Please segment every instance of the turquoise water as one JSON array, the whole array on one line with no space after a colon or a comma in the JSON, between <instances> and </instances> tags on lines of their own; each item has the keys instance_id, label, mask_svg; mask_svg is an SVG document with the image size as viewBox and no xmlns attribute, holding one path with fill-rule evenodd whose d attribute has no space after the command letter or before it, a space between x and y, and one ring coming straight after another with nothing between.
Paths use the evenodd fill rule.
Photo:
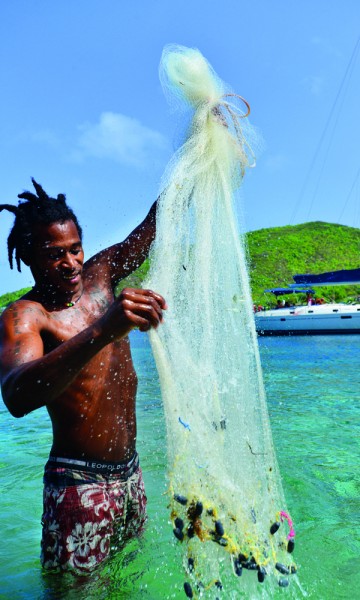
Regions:
<instances>
[{"instance_id":1,"label":"turquoise water","mask_svg":"<svg viewBox=\"0 0 360 600\"><path fill-rule=\"evenodd\" d=\"M296 525L297 539L294 557L299 565L299 579L309 598L320 600L336 600L360 597L360 482L359 468L360 448L360 410L359 393L360 337L355 335L260 339L260 349L273 433L288 505ZM42 471L51 443L51 431L46 411L42 409L19 420L12 419L0 401L0 513L1 517L0 556L0 599L15 599L119 598L159 600L167 598L185 598L179 553L168 520L166 489L166 447L163 415L156 372L146 336L136 332L131 336L133 357L140 379L138 406L139 448L149 500L149 523L143 539L133 542L89 578L74 580L71 576L43 578L39 566L39 549L42 494ZM279 590L274 596L291 597L291 590ZM232 598L248 598L239 590Z\"/></svg>"}]
</instances>

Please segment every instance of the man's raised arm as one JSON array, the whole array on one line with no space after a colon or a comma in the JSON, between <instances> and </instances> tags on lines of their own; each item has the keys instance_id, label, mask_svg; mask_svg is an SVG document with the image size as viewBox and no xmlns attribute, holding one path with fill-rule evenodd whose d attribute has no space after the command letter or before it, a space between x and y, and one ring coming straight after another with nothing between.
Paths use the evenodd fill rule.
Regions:
<instances>
[{"instance_id":1,"label":"man's raised arm","mask_svg":"<svg viewBox=\"0 0 360 600\"><path fill-rule=\"evenodd\" d=\"M87 268L99 268L101 264L102 270L110 271L110 279L113 285L133 272L142 264L149 254L150 247L155 238L156 228L156 211L157 201L155 201L146 217L132 232L123 242L114 245L100 252L90 259L86 264Z\"/></svg>"}]
</instances>

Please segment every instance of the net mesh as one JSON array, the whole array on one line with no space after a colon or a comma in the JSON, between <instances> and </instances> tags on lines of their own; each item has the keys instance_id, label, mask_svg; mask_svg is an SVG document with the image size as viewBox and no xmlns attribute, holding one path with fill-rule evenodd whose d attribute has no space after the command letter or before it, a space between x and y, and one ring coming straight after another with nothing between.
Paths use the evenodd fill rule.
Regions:
<instances>
[{"instance_id":1,"label":"net mesh","mask_svg":"<svg viewBox=\"0 0 360 600\"><path fill-rule=\"evenodd\" d=\"M177 108L191 109L192 115L183 144L172 157L163 178L157 211L157 232L150 256L150 270L145 286L161 293L168 303L164 324L149 334L159 375L167 428L169 494L172 526L182 552L186 573L185 594L217 596L220 588L247 590L248 598L266 590L270 579L285 586L288 582L287 571L295 570L290 552L294 543L294 531L285 504L271 433L263 385L246 262L246 254L236 215L236 197L245 169L255 163L251 149L252 131L244 116L249 110L245 102L230 92L198 50L170 45L164 49L160 67L160 76L166 94ZM227 569L236 576L245 575L240 579L226 576Z\"/></svg>"}]
</instances>

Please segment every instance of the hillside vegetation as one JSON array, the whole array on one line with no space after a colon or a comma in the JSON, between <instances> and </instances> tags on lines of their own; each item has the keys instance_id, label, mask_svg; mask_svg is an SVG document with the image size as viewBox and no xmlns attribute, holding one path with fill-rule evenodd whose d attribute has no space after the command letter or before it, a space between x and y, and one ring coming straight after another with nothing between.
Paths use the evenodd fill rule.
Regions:
<instances>
[{"instance_id":1,"label":"hillside vegetation","mask_svg":"<svg viewBox=\"0 0 360 600\"><path fill-rule=\"evenodd\" d=\"M292 275L310 273L316 274L334 270L360 268L360 229L322 222L311 222L306 224L265 229L250 232L247 236L249 255L249 268L253 298L255 302L263 303L268 301L269 294L263 294L263 290L270 287L281 287L293 282ZM330 287L316 288L316 295L323 297L328 301L354 301L360 293L360 286L334 286Z\"/></svg>"},{"instance_id":2,"label":"hillside vegetation","mask_svg":"<svg viewBox=\"0 0 360 600\"><path fill-rule=\"evenodd\" d=\"M299 225L270 228L250 232L246 235L248 248L249 262L249 269L253 299L255 303L268 305L275 302L272 295L264 294L264 289L274 287L281 287L293 282L293 275L303 273L320 273L333 270L360 268L360 229L322 222L312 222ZM333 287L316 288L316 294L328 301L355 301L360 293L360 286L335 286ZM148 269L148 260L139 269L119 284L118 292L125 286L139 287ZM25 293L29 289L24 289L0 296L0 307L5 306ZM301 301L301 296L296 296L294 300Z\"/></svg>"}]
</instances>

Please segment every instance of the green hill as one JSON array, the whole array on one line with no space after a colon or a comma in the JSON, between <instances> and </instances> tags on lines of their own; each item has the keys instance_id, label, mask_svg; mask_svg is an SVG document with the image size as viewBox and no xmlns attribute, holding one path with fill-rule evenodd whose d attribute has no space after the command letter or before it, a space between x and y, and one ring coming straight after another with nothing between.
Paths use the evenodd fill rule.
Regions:
<instances>
[{"instance_id":1,"label":"green hill","mask_svg":"<svg viewBox=\"0 0 360 600\"><path fill-rule=\"evenodd\" d=\"M248 232L247 238L249 261L249 268L253 298L255 303L264 304L269 304L274 301L271 295L263 293L264 289L271 287L285 286L292 282L292 275L299 273L320 273L333 270L357 268L360 266L360 229L340 225L321 222L312 222L299 225L271 228ZM317 295L323 297L328 301L354 301L360 294L360 286L339 286L330 288L317 288ZM134 273L119 284L118 292L125 286L139 287L148 269L148 260ZM28 289L24 289L0 296L0 307L5 306L25 293Z\"/></svg>"},{"instance_id":2,"label":"green hill","mask_svg":"<svg viewBox=\"0 0 360 600\"><path fill-rule=\"evenodd\" d=\"M259 230L250 232L247 236L249 255L249 268L253 298L256 303L269 303L269 294L263 294L263 290L270 287L285 286L293 282L292 275L304 273L320 273L334 270L360 268L360 230L346 226L321 222L311 222L299 225L280 227ZM323 297L327 300L344 301L355 300L360 293L360 286L336 286L330 287L316 288L316 294Z\"/></svg>"}]
</instances>

